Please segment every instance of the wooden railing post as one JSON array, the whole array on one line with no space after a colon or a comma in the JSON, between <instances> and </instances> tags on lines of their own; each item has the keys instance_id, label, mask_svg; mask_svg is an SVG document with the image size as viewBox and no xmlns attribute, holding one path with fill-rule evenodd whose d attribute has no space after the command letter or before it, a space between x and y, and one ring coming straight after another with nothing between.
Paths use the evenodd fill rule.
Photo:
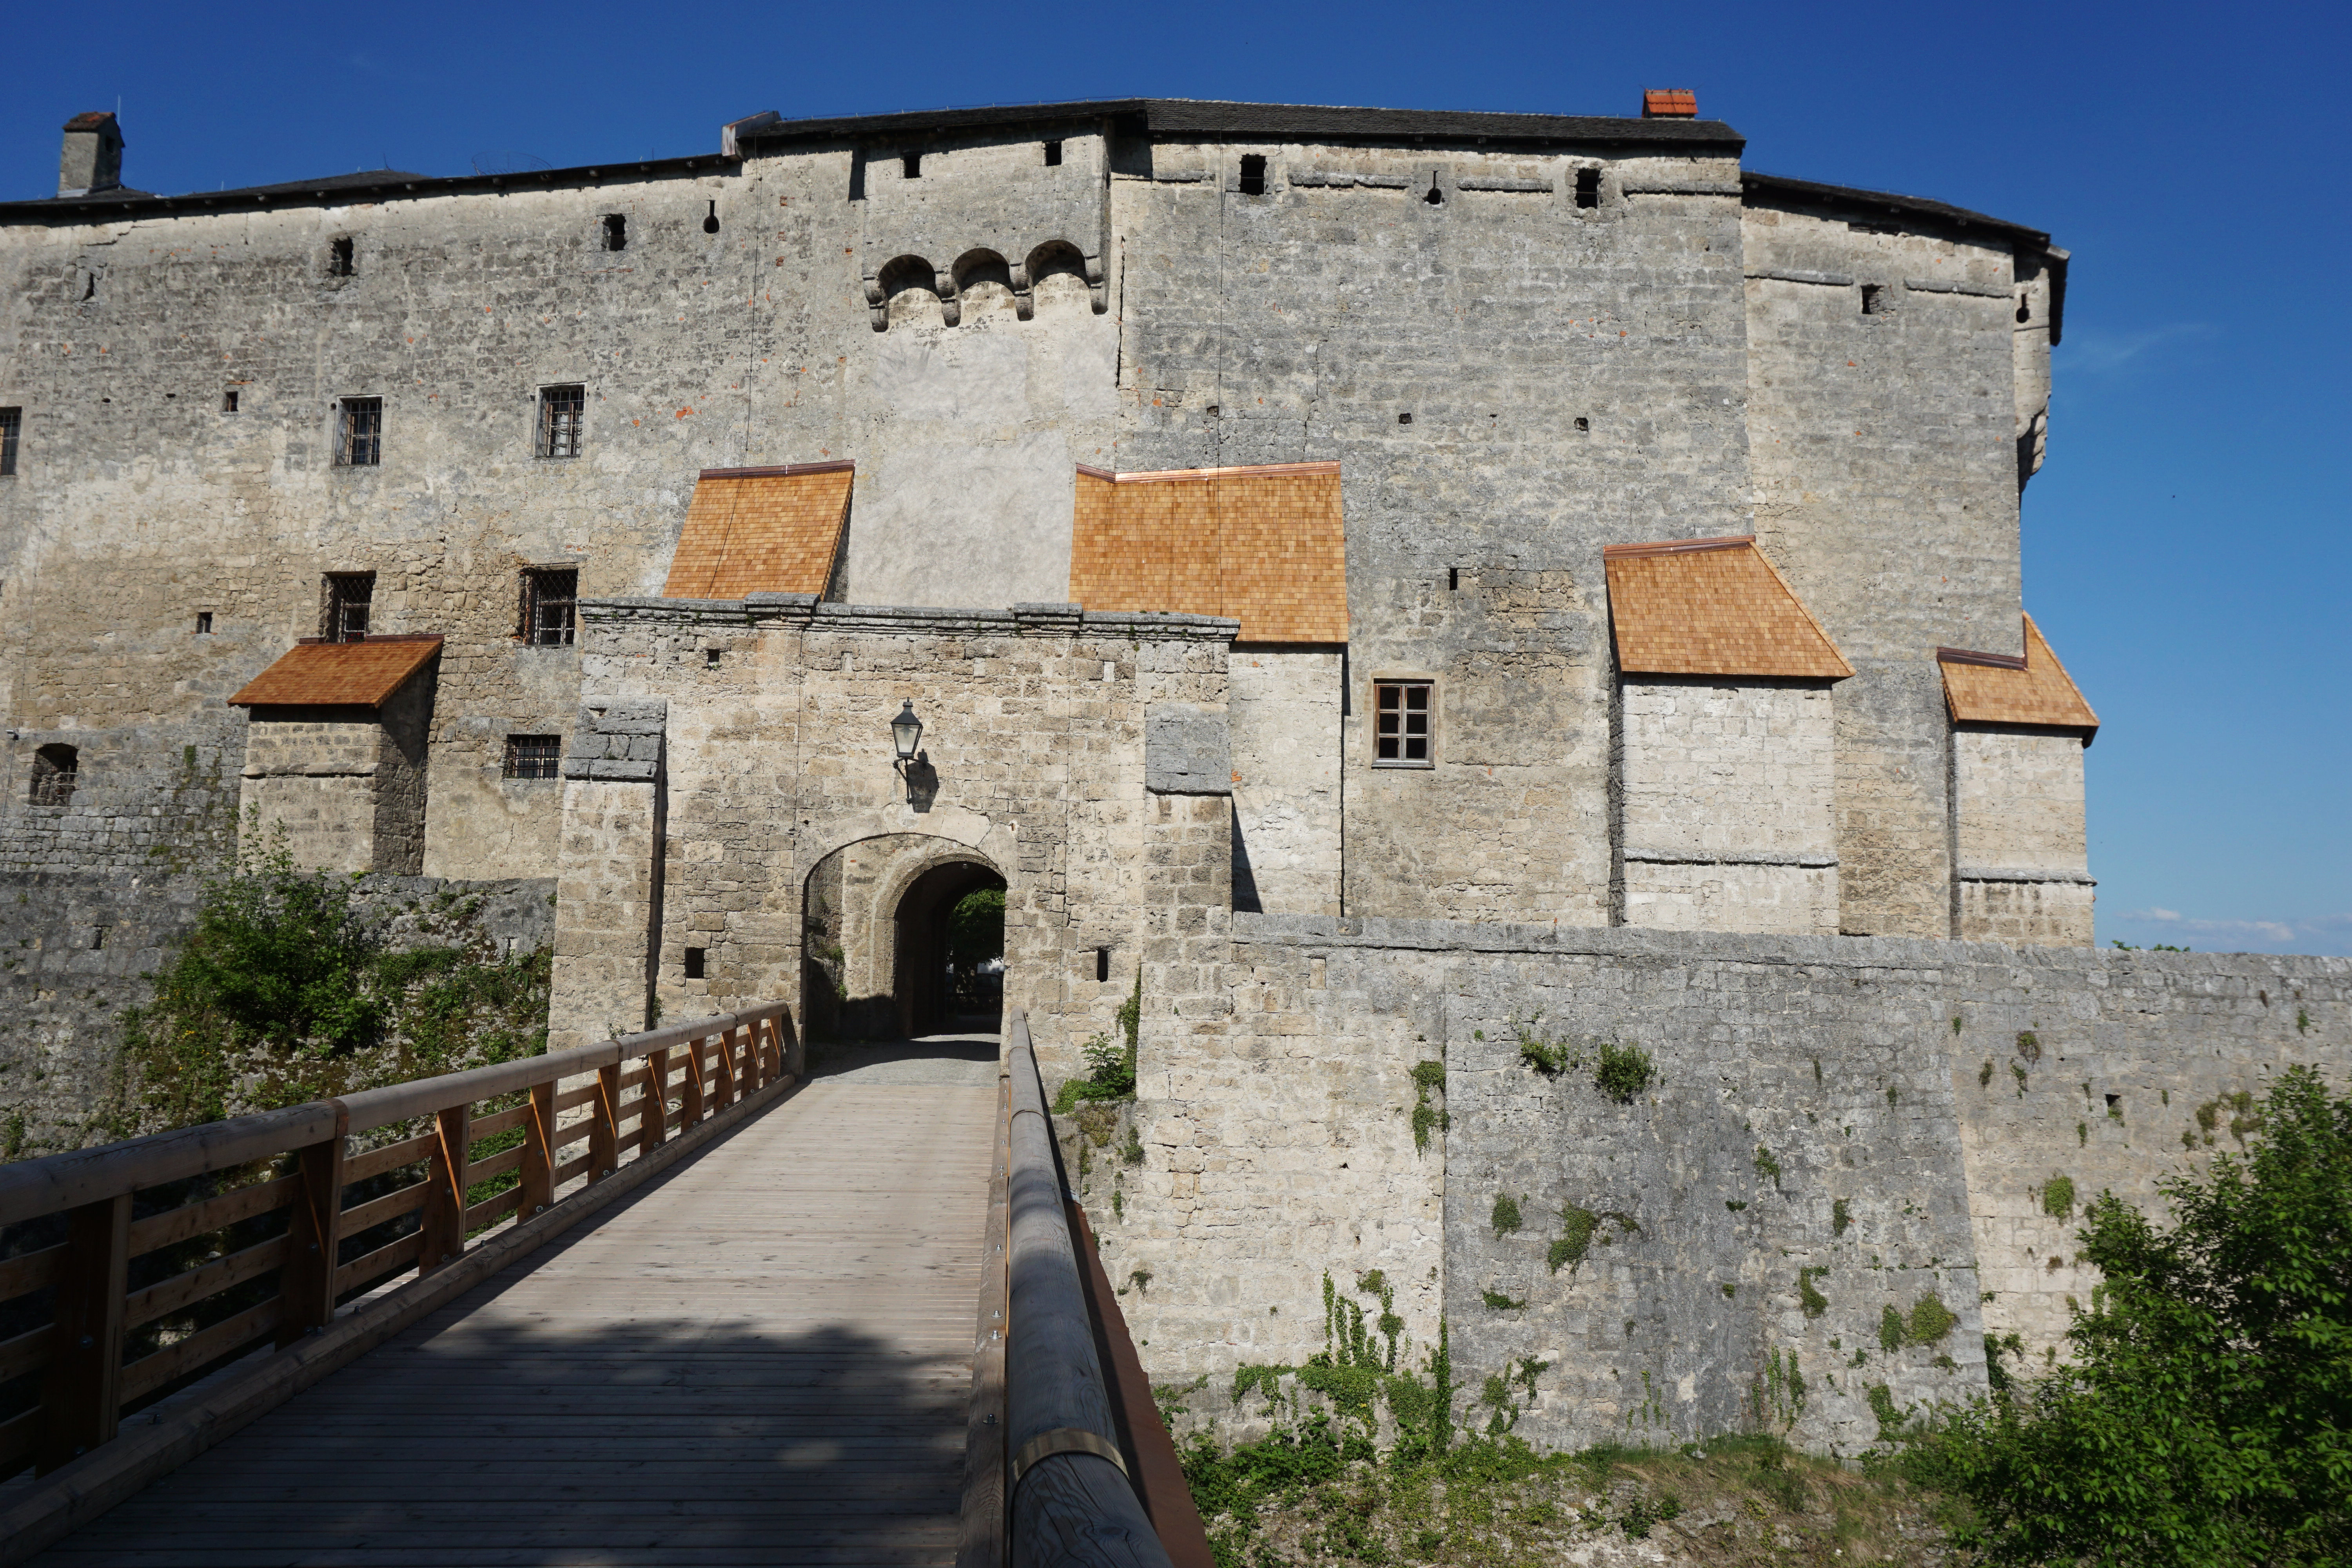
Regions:
<instances>
[{"instance_id":1,"label":"wooden railing post","mask_svg":"<svg viewBox=\"0 0 2352 1568\"><path fill-rule=\"evenodd\" d=\"M423 1240L420 1257L420 1276L428 1275L456 1260L464 1252L466 1194L470 1146L470 1104L462 1104L439 1111L436 1117L437 1140L430 1157L427 1196L422 1212Z\"/></svg>"},{"instance_id":2,"label":"wooden railing post","mask_svg":"<svg viewBox=\"0 0 2352 1568\"><path fill-rule=\"evenodd\" d=\"M619 1134L621 1064L616 1063L598 1068L598 1093L593 1104L593 1112L590 1140L591 1166L588 1178L592 1184L613 1174L619 1165Z\"/></svg>"},{"instance_id":3,"label":"wooden railing post","mask_svg":"<svg viewBox=\"0 0 2352 1568\"><path fill-rule=\"evenodd\" d=\"M805 1070L803 1047L793 1017L789 1010L781 1007L770 1017L770 1027L773 1031L778 1055L780 1073L802 1076Z\"/></svg>"},{"instance_id":4,"label":"wooden railing post","mask_svg":"<svg viewBox=\"0 0 2352 1568\"><path fill-rule=\"evenodd\" d=\"M646 1098L641 1114L641 1156L662 1144L667 1138L669 1053L665 1047L649 1051L646 1058Z\"/></svg>"},{"instance_id":5,"label":"wooden railing post","mask_svg":"<svg viewBox=\"0 0 2352 1568\"><path fill-rule=\"evenodd\" d=\"M706 1096L704 1082L706 1040L698 1037L687 1042L688 1073L682 1087L681 1131L688 1131L699 1124L703 1117Z\"/></svg>"},{"instance_id":6,"label":"wooden railing post","mask_svg":"<svg viewBox=\"0 0 2352 1568\"><path fill-rule=\"evenodd\" d=\"M53 1358L42 1388L43 1430L37 1463L37 1473L46 1475L114 1436L118 1428L120 1379L126 1314L128 1249L132 1199L128 1192L68 1210L66 1248L57 1282Z\"/></svg>"},{"instance_id":7,"label":"wooden railing post","mask_svg":"<svg viewBox=\"0 0 2352 1568\"><path fill-rule=\"evenodd\" d=\"M553 1106L557 1087L554 1079L531 1086L530 1092L530 1116L525 1127L525 1140L518 1180L521 1192L517 1222L525 1221L552 1205L556 1119Z\"/></svg>"},{"instance_id":8,"label":"wooden railing post","mask_svg":"<svg viewBox=\"0 0 2352 1568\"><path fill-rule=\"evenodd\" d=\"M335 1100L337 1113L333 1136L299 1151L301 1186L290 1211L286 1259L279 1277L285 1309L276 1341L282 1348L333 1321L349 1113Z\"/></svg>"},{"instance_id":9,"label":"wooden railing post","mask_svg":"<svg viewBox=\"0 0 2352 1568\"><path fill-rule=\"evenodd\" d=\"M714 1037L716 1071L716 1110L725 1110L738 1100L738 1077L735 1065L735 1038L732 1028L720 1030Z\"/></svg>"},{"instance_id":10,"label":"wooden railing post","mask_svg":"<svg viewBox=\"0 0 2352 1568\"><path fill-rule=\"evenodd\" d=\"M770 1070L757 1019L737 1026L736 1032L742 1045L748 1070L748 1090L755 1092L772 1081L774 1076Z\"/></svg>"}]
</instances>

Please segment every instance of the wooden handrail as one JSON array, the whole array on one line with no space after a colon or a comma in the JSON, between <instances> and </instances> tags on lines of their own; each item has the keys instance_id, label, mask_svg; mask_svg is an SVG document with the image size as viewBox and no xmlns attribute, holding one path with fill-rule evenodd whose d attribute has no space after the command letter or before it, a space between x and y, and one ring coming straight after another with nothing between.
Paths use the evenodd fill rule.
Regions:
<instances>
[{"instance_id":1,"label":"wooden handrail","mask_svg":"<svg viewBox=\"0 0 2352 1568\"><path fill-rule=\"evenodd\" d=\"M1010 1458L1009 1556L1012 1568L1041 1568L1049 1563L1096 1568L1171 1568L1171 1559L1130 1482L1080 1279L1053 1132L1024 1012L1013 1010L1007 1019L1012 1108L1008 1132L1009 1299L1006 1362L1007 1442Z\"/></svg>"},{"instance_id":2,"label":"wooden handrail","mask_svg":"<svg viewBox=\"0 0 2352 1568\"><path fill-rule=\"evenodd\" d=\"M788 1004L779 1001L595 1044L0 1167L0 1226L62 1217L61 1239L0 1273L0 1302L52 1289L51 1323L11 1340L13 1376L44 1368L38 1410L22 1415L0 1410L0 1479L33 1463L45 1474L114 1438L123 1411L272 1340L282 1349L332 1324L343 1298L376 1291L413 1269L422 1279L452 1265L508 1214L523 1223L614 1174L631 1151L640 1158L752 1095L797 1076L797 1044ZM177 1208L132 1219L134 1193L267 1163L277 1168L265 1181L219 1194L207 1188ZM209 1256L160 1279L151 1265L132 1285L133 1261L165 1247L213 1236ZM199 1321L169 1346L126 1362L131 1330L184 1312ZM425 1131L378 1150L353 1152L351 1135L425 1121ZM354 1184L381 1184L422 1164L425 1180L345 1203ZM346 1246L394 1221L414 1229L347 1258ZM477 1160L475 1144L520 1131L521 1146ZM467 1204L468 1188L512 1173L513 1182L482 1203ZM689 1083L667 1083L672 1050L685 1047ZM558 1095L560 1082L593 1078L584 1100ZM520 1096L522 1103L475 1118L477 1103ZM282 1210L284 1231L272 1237L251 1229ZM715 1093L698 1091L715 1045ZM275 1274L275 1290L256 1298L253 1281ZM668 1100L684 1099L673 1133ZM636 1058L648 1058L648 1071L623 1072Z\"/></svg>"}]
</instances>

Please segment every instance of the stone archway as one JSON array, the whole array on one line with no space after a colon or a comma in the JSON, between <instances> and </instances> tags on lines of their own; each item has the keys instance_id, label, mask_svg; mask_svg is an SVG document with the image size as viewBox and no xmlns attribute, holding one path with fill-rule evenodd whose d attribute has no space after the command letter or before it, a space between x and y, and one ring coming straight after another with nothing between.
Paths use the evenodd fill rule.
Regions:
<instances>
[{"instance_id":1,"label":"stone archway","mask_svg":"<svg viewBox=\"0 0 2352 1568\"><path fill-rule=\"evenodd\" d=\"M824 858L809 873L803 886L803 1015L814 1039L882 1039L908 1037L955 1027L957 987L948 967L948 925L957 903L975 889L1006 888L1006 878L992 858L963 843L930 835L904 833L877 836L845 846ZM974 1000L968 984L963 1000Z\"/></svg>"}]
</instances>

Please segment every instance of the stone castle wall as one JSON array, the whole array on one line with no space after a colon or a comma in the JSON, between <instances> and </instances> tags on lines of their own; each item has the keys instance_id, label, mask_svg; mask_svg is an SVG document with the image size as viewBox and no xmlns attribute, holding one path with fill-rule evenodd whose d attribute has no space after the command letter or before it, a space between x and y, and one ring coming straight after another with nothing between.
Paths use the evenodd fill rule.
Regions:
<instances>
[{"instance_id":1,"label":"stone castle wall","mask_svg":"<svg viewBox=\"0 0 2352 1568\"><path fill-rule=\"evenodd\" d=\"M205 879L159 863L141 871L0 872L0 909L7 919L0 946L0 1160L68 1150L117 1135L92 1119L110 1103L128 1010L149 1004L154 979L194 925ZM479 929L508 952L548 947L555 927L551 879L452 880L404 876L370 876L357 886L361 910L398 929L404 910L446 895L479 898Z\"/></svg>"},{"instance_id":2,"label":"stone castle wall","mask_svg":"<svg viewBox=\"0 0 2352 1568\"><path fill-rule=\"evenodd\" d=\"M2045 403L2053 271L2011 226L1801 195L1741 174L1737 137L1590 121L1594 140L1505 149L1450 132L1424 144L1300 131L1251 139L1050 116L1031 125L753 142L743 159L581 173L507 185L100 216L12 208L0 227L0 402L26 409L20 471L0 486L0 706L8 717L0 866L131 868L236 807L247 729L223 700L320 620L321 573L374 572L373 629L446 637L430 726L421 870L432 875L549 875L557 861L562 790L501 773L507 735L571 735L583 684L579 650L519 641L519 572L573 564L587 597L656 594L700 468L848 458L858 468L833 596L852 604L994 606L1066 599L1075 466L1136 470L1336 458L1342 466L1351 631L1339 674L1242 682L1237 700L1310 700L1324 715L1305 755L1271 752L1237 727L1242 848L1264 907L1604 925L1626 912L1609 832L1613 669L1598 552L1605 543L1755 531L1863 673L1834 687L1838 929L1948 934L1953 917L1948 747L1931 649L2011 647L2017 617L2017 441ZM1829 930L1827 877L1712 870L1664 892L1719 924L1779 923L1795 907ZM1363 715L1381 675L1440 681L1435 766L1373 770ZM533 456L540 388L586 388L582 456ZM58 740L82 748L84 784L68 808L26 800L30 750ZM336 405L348 396L383 399L383 463L335 464ZM1241 189L1243 158L1264 160L1263 194ZM626 222L626 249L604 249L606 216Z\"/></svg>"},{"instance_id":3,"label":"stone castle wall","mask_svg":"<svg viewBox=\"0 0 2352 1568\"><path fill-rule=\"evenodd\" d=\"M1876 1436L1868 1390L1883 1383L1899 1407L1982 1390L1983 1333L2016 1333L2039 1363L2094 1282L2070 1257L2082 1201L2105 1189L2152 1209L2161 1176L2232 1147L2231 1093L2259 1095L2289 1062L2316 1062L2340 1085L2352 1071L2352 960L2153 954L1885 939L1853 940L1238 915L1228 961L1192 995L1145 993L1137 1167L1095 1160L1086 1195L1114 1279L1150 1277L1122 1303L1157 1382L1211 1381L1192 1408L1215 1415L1236 1365L1301 1363L1322 1347L1321 1282L1382 1271L1418 1364L1445 1316L1457 1375L1469 1388L1530 1358L1549 1363L1517 1429L1545 1446L1687 1438L1785 1418L1805 1447L1853 1452ZM1593 1068L1603 1040L1646 1050L1656 1076L1628 1105L1600 1093ZM1942 1341L1885 1352L1878 1335L1885 1309L1910 1315L1932 1293L1957 1320ZM1443 1123L1415 1149L1413 1064L1444 1062ZM1550 1267L1571 1208L1598 1217L1583 1260ZM1803 1374L1803 1402L1774 1394L1768 1357ZM2045 1214L2042 1198L2061 1174L2078 1196L2068 1218ZM1568 1058L1557 1076L1527 1065L1522 1037ZM1523 1224L1498 1235L1494 1200L1508 1194Z\"/></svg>"}]
</instances>

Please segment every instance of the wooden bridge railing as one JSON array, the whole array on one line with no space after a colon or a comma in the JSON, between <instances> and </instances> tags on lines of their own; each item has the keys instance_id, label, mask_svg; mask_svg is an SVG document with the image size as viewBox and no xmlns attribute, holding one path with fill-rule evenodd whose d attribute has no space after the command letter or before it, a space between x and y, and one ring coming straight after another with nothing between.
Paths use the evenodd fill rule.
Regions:
<instances>
[{"instance_id":1,"label":"wooden bridge railing","mask_svg":"<svg viewBox=\"0 0 2352 1568\"><path fill-rule=\"evenodd\" d=\"M1213 1568L1214 1558L1097 1252L1083 1210L1067 1187L1024 1016L1015 1009L1007 1019L1008 1073L1003 1385L1004 1553L1013 1568Z\"/></svg>"},{"instance_id":2,"label":"wooden bridge railing","mask_svg":"<svg viewBox=\"0 0 2352 1568\"><path fill-rule=\"evenodd\" d=\"M0 1167L0 1225L37 1242L0 1265L1 1389L38 1387L38 1402L0 1423L0 1479L33 1464L43 1476L115 1439L123 1415L273 1341L282 1353L332 1327L343 1303L415 1291L458 1265L494 1246L499 1267L572 1223L557 1214L602 1206L600 1186L679 1142L698 1142L792 1083L800 1058L787 1004L777 1002L615 1040ZM311 1355L303 1373L278 1376L283 1398L330 1369ZM334 1365L392 1331L377 1311L378 1330Z\"/></svg>"}]
</instances>

